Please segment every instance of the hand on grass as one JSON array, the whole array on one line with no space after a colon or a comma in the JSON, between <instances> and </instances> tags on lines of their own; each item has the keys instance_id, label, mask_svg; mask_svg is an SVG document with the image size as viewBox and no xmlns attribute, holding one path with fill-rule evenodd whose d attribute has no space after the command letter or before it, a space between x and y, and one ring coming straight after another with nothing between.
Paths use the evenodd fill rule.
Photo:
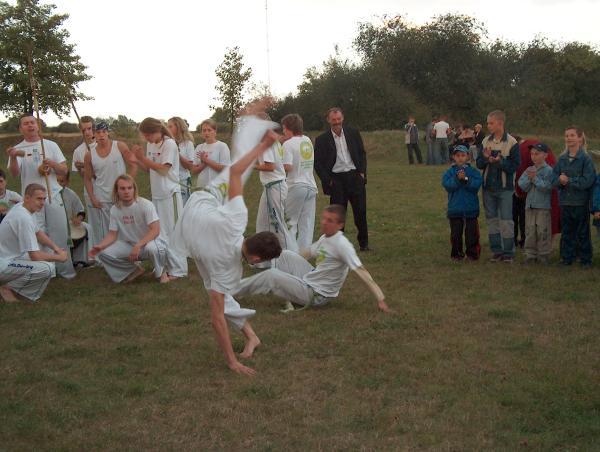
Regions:
<instances>
[{"instance_id":1,"label":"hand on grass","mask_svg":"<svg viewBox=\"0 0 600 452\"><path fill-rule=\"evenodd\" d=\"M253 369L244 365L238 361L236 361L228 365L229 368L235 372L242 375L253 376L256 374L256 371Z\"/></svg>"}]
</instances>

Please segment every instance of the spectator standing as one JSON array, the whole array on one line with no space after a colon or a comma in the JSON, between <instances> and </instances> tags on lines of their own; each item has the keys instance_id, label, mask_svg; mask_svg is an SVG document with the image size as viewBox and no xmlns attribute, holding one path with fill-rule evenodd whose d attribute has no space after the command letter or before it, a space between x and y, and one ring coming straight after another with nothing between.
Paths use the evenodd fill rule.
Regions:
<instances>
[{"instance_id":1,"label":"spectator standing","mask_svg":"<svg viewBox=\"0 0 600 452\"><path fill-rule=\"evenodd\" d=\"M408 156L409 164L414 164L413 151L416 155L416 157L419 164L423 164L422 159L421 151L419 145L419 133L417 125L415 123L415 119L413 116L409 116L408 122L405 126L405 143L407 147Z\"/></svg>"}]
</instances>

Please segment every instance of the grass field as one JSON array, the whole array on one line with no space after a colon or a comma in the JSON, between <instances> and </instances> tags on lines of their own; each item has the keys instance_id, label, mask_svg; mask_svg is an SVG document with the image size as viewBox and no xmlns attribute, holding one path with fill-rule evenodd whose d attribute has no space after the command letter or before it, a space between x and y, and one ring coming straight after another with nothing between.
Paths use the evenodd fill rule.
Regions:
<instances>
[{"instance_id":1,"label":"grass field","mask_svg":"<svg viewBox=\"0 0 600 452\"><path fill-rule=\"evenodd\" d=\"M53 280L39 304L0 305L0 450L453 450L600 450L600 340L599 325L600 257L591 269L489 264L485 219L481 218L483 255L481 262L457 264L450 261L449 230L445 216L445 194L439 183L443 167L408 166L403 142L399 132L377 132L364 135L369 151L368 199L371 252L360 257L382 288L395 315L378 314L373 300L357 278L351 274L338 300L328 306L285 315L279 313L280 302L272 297L247 298L241 304L258 309L253 325L264 343L250 363L259 373L253 380L229 372L213 338L207 297L196 274L164 287L147 278L128 286L113 285L101 269L82 270L75 281ZM248 232L252 232L260 186L255 174L246 189L250 216ZM62 149L72 149L77 138L68 138ZM355 228L351 223L346 232L355 244ZM234 334L234 348L241 350L242 338ZM555 150L561 149L559 138L548 140ZM81 185L75 175L73 186L80 191ZM142 192L148 194L146 178ZM327 201L320 195L319 207Z\"/></svg>"}]
</instances>

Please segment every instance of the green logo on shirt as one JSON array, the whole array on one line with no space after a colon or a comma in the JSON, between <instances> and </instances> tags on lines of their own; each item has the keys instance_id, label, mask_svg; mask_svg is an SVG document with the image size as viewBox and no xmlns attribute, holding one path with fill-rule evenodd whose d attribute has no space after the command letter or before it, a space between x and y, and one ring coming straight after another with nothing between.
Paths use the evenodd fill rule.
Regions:
<instances>
[{"instance_id":1,"label":"green logo on shirt","mask_svg":"<svg viewBox=\"0 0 600 452\"><path fill-rule=\"evenodd\" d=\"M325 260L327 256L326 252L324 248L320 247L318 250L318 252L316 258L316 264L318 265Z\"/></svg>"},{"instance_id":2,"label":"green logo on shirt","mask_svg":"<svg viewBox=\"0 0 600 452\"><path fill-rule=\"evenodd\" d=\"M313 148L312 143L305 141L300 144L300 153L301 157L305 160L309 160L313 158Z\"/></svg>"},{"instance_id":3,"label":"green logo on shirt","mask_svg":"<svg viewBox=\"0 0 600 452\"><path fill-rule=\"evenodd\" d=\"M228 184L224 182L220 184L217 187L218 190L224 198L227 196L228 188Z\"/></svg>"},{"instance_id":4,"label":"green logo on shirt","mask_svg":"<svg viewBox=\"0 0 600 452\"><path fill-rule=\"evenodd\" d=\"M284 150L281 144L282 143L277 142L277 151L281 159L282 158L284 157Z\"/></svg>"}]
</instances>

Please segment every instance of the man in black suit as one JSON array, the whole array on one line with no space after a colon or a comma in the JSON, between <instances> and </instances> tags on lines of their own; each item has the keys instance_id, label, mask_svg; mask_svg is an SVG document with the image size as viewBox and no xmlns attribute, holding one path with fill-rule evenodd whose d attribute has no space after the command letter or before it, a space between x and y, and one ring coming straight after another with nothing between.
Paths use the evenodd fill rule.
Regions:
<instances>
[{"instance_id":1,"label":"man in black suit","mask_svg":"<svg viewBox=\"0 0 600 452\"><path fill-rule=\"evenodd\" d=\"M324 194L330 195L330 204L339 204L346 208L349 201L352 206L354 221L358 231L357 237L361 251L368 251L368 230L366 214L366 155L362 138L358 130L342 126L344 118L341 108L334 107L329 110L326 119L331 129L316 138L315 143L315 169L321 181Z\"/></svg>"}]
</instances>

